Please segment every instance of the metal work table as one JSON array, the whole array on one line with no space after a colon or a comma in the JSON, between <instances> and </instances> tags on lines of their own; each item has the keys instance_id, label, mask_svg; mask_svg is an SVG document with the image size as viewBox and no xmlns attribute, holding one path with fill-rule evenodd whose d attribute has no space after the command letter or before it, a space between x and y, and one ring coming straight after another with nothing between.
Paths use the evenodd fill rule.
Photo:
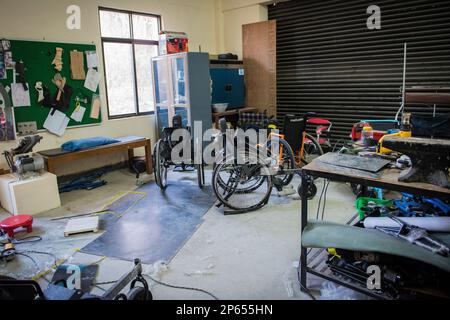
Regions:
<instances>
[{"instance_id":1,"label":"metal work table","mask_svg":"<svg viewBox=\"0 0 450 320\"><path fill-rule=\"evenodd\" d=\"M450 199L450 189L443 188L429 184L421 183L409 183L399 182L398 179L401 171L396 169L386 169L379 172L377 176L368 172L342 167L321 162L321 158L328 156L324 155L314 160L313 162L302 168L302 186L306 186L311 177L322 178L333 181L338 182L360 184L363 188L372 187L395 191L404 192L412 194L444 199ZM387 296L381 295L368 289L335 276L329 272L324 272L323 263L321 271L309 265L307 248L303 246L302 240L299 274L300 282L304 292L307 288L307 275L308 273L333 282L378 299L387 299ZM302 201L301 210L301 226L302 236L304 231L308 224L308 201ZM301 199L307 199L307 188L301 188ZM318 253L310 252L316 255L310 260L317 260Z\"/></svg>"}]
</instances>

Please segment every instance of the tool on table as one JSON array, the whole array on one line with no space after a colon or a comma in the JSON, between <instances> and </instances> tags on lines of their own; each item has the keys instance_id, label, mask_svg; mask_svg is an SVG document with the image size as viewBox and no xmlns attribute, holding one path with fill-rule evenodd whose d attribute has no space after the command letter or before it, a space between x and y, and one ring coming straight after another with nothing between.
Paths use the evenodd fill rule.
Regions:
<instances>
[{"instance_id":1,"label":"tool on table","mask_svg":"<svg viewBox=\"0 0 450 320\"><path fill-rule=\"evenodd\" d=\"M26 179L29 175L33 176L37 174L45 168L45 162L42 156L37 156L29 155L32 151L34 147L42 140L42 136L35 135L33 136L28 136L20 140L19 144L17 147L3 153L10 168L12 172L18 175L20 179Z\"/></svg>"},{"instance_id":2,"label":"tool on table","mask_svg":"<svg viewBox=\"0 0 450 320\"><path fill-rule=\"evenodd\" d=\"M0 260L3 261L9 262L14 260L15 259L16 251L14 244L11 242L8 243L3 245L2 246L0 254Z\"/></svg>"},{"instance_id":3,"label":"tool on table","mask_svg":"<svg viewBox=\"0 0 450 320\"><path fill-rule=\"evenodd\" d=\"M450 162L450 139L436 139L412 137L407 138L397 137L388 137L384 137L383 145L387 148L394 150L399 153L407 155L411 160L412 164L411 168L402 172L399 177L398 181L409 183L416 182L427 183L446 188L450 188L449 172Z\"/></svg>"},{"instance_id":4,"label":"tool on table","mask_svg":"<svg viewBox=\"0 0 450 320\"><path fill-rule=\"evenodd\" d=\"M377 149L377 153L382 154L390 153L394 151L390 149L389 149L384 146L384 140L388 137L395 137L408 138L412 136L411 125L411 114L409 113L404 113L402 118L400 130L398 132L391 134L386 135L381 138L378 143Z\"/></svg>"},{"instance_id":5,"label":"tool on table","mask_svg":"<svg viewBox=\"0 0 450 320\"><path fill-rule=\"evenodd\" d=\"M393 215L387 212L386 216L390 218L399 224L400 228L394 228L376 227L376 229L382 232L392 236L398 237L418 246L426 249L432 252L447 257L450 253L450 247L438 240L429 235L425 229L410 225Z\"/></svg>"},{"instance_id":6,"label":"tool on table","mask_svg":"<svg viewBox=\"0 0 450 320\"><path fill-rule=\"evenodd\" d=\"M450 205L437 198L432 198L415 196L411 194L406 193L402 193L402 199L394 201L395 206L399 209L400 213L405 216L444 216L450 214Z\"/></svg>"}]
</instances>

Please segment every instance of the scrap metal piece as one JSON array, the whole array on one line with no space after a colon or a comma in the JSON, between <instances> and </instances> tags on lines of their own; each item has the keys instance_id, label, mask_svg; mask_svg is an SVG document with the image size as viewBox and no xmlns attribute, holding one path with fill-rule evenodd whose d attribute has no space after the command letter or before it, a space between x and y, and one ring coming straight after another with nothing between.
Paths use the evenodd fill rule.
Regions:
<instances>
[{"instance_id":1,"label":"scrap metal piece","mask_svg":"<svg viewBox=\"0 0 450 320\"><path fill-rule=\"evenodd\" d=\"M450 247L444 243L434 238L428 234L427 230L414 226L408 224L403 221L395 216L391 214L387 214L387 216L399 224L399 228L393 228L377 227L376 229L389 235L401 238L415 245L419 246L432 252L446 257L450 254Z\"/></svg>"}]
</instances>

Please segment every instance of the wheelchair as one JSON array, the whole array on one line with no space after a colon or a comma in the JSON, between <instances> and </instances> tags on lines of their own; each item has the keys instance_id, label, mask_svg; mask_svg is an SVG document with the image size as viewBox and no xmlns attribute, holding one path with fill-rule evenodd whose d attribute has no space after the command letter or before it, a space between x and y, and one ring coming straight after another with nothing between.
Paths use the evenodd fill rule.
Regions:
<instances>
[{"instance_id":1,"label":"wheelchair","mask_svg":"<svg viewBox=\"0 0 450 320\"><path fill-rule=\"evenodd\" d=\"M219 123L224 144L228 143L232 145L232 150L221 154L222 159L217 162L214 168L212 184L215 195L223 206L232 211L225 211L226 214L246 213L257 210L265 206L269 200L274 186L279 192L291 182L295 174L301 174L300 164L309 164L310 159L305 144L307 136L306 131L307 120L314 114L310 113L302 117L287 115L284 122L283 134L269 133L267 143L254 145L246 143L245 148L237 149L236 135L232 141L226 141L230 139L226 135L226 122L223 118ZM306 186L308 199L313 198L317 192L317 188L312 179ZM317 148L320 154L324 153L318 144ZM300 185L298 191L300 196L302 186Z\"/></svg>"},{"instance_id":2,"label":"wheelchair","mask_svg":"<svg viewBox=\"0 0 450 320\"><path fill-rule=\"evenodd\" d=\"M239 149L238 145L237 130L233 137L226 134L227 128L225 118L219 121L221 133L216 139L223 139L223 149L216 159L212 181L213 190L221 205L226 208L225 214L234 214L255 211L265 206L268 202L274 187L280 191L291 182L296 173L294 154L289 144L277 136L269 136L265 144L253 144L247 141Z\"/></svg>"},{"instance_id":3,"label":"wheelchair","mask_svg":"<svg viewBox=\"0 0 450 320\"><path fill-rule=\"evenodd\" d=\"M182 117L179 115L175 115L172 122L174 126L163 128L162 133L162 137L157 142L154 148L153 156L155 179L156 183L160 188L162 190L166 190L168 183L168 172L172 169L181 168L181 171L193 171L188 169L194 167L197 173L198 185L202 189L205 185L205 174L203 160L201 164L194 164L194 155L193 144L191 144L192 148L191 153L191 159L184 160L181 162L175 163L172 158L172 152L175 147L184 142L182 137L179 141L172 141L172 135L176 129L183 129L182 122ZM187 130L190 131L190 127L186 127ZM183 158L182 154L179 155Z\"/></svg>"}]
</instances>

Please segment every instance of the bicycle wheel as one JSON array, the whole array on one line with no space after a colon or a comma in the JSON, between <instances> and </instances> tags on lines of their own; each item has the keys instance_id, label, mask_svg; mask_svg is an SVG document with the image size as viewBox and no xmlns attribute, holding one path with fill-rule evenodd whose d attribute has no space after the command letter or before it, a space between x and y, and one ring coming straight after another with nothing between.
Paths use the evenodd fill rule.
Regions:
<instances>
[{"instance_id":1,"label":"bicycle wheel","mask_svg":"<svg viewBox=\"0 0 450 320\"><path fill-rule=\"evenodd\" d=\"M296 164L294 152L289 144L286 140L277 138L278 139L272 139L267 142L267 147L269 154L274 143L278 143L279 147L277 150L282 150L281 154L277 156L278 164L280 168L280 171L284 169L285 170L294 169L296 168ZM284 187L285 186L289 185L292 181L294 177L294 174L287 174L283 176L277 176L282 182Z\"/></svg>"},{"instance_id":2,"label":"bicycle wheel","mask_svg":"<svg viewBox=\"0 0 450 320\"><path fill-rule=\"evenodd\" d=\"M321 146L315 138L309 134L306 134L304 146L304 153L301 162L306 165L313 161L316 158L324 154L323 150Z\"/></svg>"},{"instance_id":3,"label":"bicycle wheel","mask_svg":"<svg viewBox=\"0 0 450 320\"><path fill-rule=\"evenodd\" d=\"M155 166L155 180L158 186L163 190L167 187L167 181L168 167L166 166L166 162L164 158L162 156L163 149L163 145L164 141L160 140L159 140L156 145L154 150Z\"/></svg>"},{"instance_id":4,"label":"bicycle wheel","mask_svg":"<svg viewBox=\"0 0 450 320\"><path fill-rule=\"evenodd\" d=\"M213 189L216 196L223 205L233 210L246 212L256 210L264 206L268 201L272 191L273 187L272 177L268 173L268 169L267 165L260 163L252 164L250 163L241 165L236 163L234 158L230 158L216 166L213 176ZM246 192L243 190L252 190Z\"/></svg>"}]
</instances>

